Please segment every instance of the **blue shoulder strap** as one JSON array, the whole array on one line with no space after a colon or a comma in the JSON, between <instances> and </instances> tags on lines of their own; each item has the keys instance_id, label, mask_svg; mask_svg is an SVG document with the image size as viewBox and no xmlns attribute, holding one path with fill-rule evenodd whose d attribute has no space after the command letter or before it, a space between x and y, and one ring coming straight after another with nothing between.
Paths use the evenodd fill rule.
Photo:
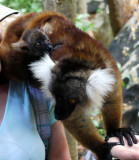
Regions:
<instances>
[{"instance_id":1,"label":"blue shoulder strap","mask_svg":"<svg viewBox=\"0 0 139 160\"><path fill-rule=\"evenodd\" d=\"M38 131L42 139L48 139L51 135L50 122L49 109L51 105L51 100L46 99L39 90L30 85L28 85L29 92L30 98L31 103L34 111L36 120L37 126Z\"/></svg>"}]
</instances>

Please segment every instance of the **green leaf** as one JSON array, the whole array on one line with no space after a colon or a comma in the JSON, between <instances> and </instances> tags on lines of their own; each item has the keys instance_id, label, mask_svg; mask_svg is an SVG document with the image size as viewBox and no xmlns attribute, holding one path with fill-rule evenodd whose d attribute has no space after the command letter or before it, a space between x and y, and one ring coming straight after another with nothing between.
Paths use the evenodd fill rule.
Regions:
<instances>
[{"instance_id":1,"label":"green leaf","mask_svg":"<svg viewBox=\"0 0 139 160\"><path fill-rule=\"evenodd\" d=\"M97 9L96 13L100 13L104 10L103 9L99 9L101 8Z\"/></svg>"},{"instance_id":2,"label":"green leaf","mask_svg":"<svg viewBox=\"0 0 139 160\"><path fill-rule=\"evenodd\" d=\"M123 80L122 82L122 87L126 87L125 83L124 82Z\"/></svg>"},{"instance_id":3,"label":"green leaf","mask_svg":"<svg viewBox=\"0 0 139 160\"><path fill-rule=\"evenodd\" d=\"M117 66L120 71L121 68L121 64L118 62L117 61Z\"/></svg>"},{"instance_id":4,"label":"green leaf","mask_svg":"<svg viewBox=\"0 0 139 160\"><path fill-rule=\"evenodd\" d=\"M97 120L93 119L93 122L96 128L97 127L98 129L99 125L99 124Z\"/></svg>"}]
</instances>

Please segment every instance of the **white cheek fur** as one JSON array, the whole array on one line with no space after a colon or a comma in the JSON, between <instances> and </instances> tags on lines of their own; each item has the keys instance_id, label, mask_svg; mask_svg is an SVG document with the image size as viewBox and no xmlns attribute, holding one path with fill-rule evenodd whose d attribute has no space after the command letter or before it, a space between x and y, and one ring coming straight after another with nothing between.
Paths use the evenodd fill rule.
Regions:
<instances>
[{"instance_id":1,"label":"white cheek fur","mask_svg":"<svg viewBox=\"0 0 139 160\"><path fill-rule=\"evenodd\" d=\"M114 85L116 81L115 77L114 76L111 71L113 71L110 68L102 69L99 68L94 71L93 70L89 77L86 85L86 92L89 98L92 102L94 107L97 108L101 109L102 106L104 102L104 96L105 98L108 94L109 93L113 91Z\"/></svg>"},{"instance_id":2,"label":"white cheek fur","mask_svg":"<svg viewBox=\"0 0 139 160\"><path fill-rule=\"evenodd\" d=\"M49 86L51 81L51 70L54 66L55 64L52 60L47 53L46 53L44 57L39 60L40 61L32 62L29 66L29 68L32 72L34 77L39 80L42 84L42 87L40 88L43 93L44 93L47 98L52 98L52 96L49 90Z\"/></svg>"}]
</instances>

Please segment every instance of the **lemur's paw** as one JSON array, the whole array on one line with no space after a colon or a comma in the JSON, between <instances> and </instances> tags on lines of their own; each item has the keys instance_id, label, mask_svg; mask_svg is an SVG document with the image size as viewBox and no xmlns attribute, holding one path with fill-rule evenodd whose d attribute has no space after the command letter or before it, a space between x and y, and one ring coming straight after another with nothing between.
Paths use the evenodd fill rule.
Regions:
<instances>
[{"instance_id":1,"label":"lemur's paw","mask_svg":"<svg viewBox=\"0 0 139 160\"><path fill-rule=\"evenodd\" d=\"M135 136L135 131L130 127L128 128L120 128L116 130L114 130L110 132L109 131L106 137L105 138L106 143L108 141L110 137L118 137L120 141L121 145L124 145L124 141L123 138L124 136L127 141L129 146L132 146L134 144L132 143L137 144L137 140Z\"/></svg>"},{"instance_id":2,"label":"lemur's paw","mask_svg":"<svg viewBox=\"0 0 139 160\"><path fill-rule=\"evenodd\" d=\"M117 145L122 145L118 142L108 143L106 142L103 146L103 150L102 150L100 155L102 156L98 158L100 159L98 160L112 160L112 157L111 152L110 152L113 147Z\"/></svg>"}]
</instances>

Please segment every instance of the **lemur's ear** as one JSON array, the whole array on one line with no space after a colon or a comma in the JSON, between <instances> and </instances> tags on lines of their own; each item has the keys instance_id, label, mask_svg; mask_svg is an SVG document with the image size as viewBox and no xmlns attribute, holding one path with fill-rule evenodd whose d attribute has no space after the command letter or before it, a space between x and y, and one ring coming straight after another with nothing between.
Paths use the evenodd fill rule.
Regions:
<instances>
[{"instance_id":1,"label":"lemur's ear","mask_svg":"<svg viewBox=\"0 0 139 160\"><path fill-rule=\"evenodd\" d=\"M29 48L25 41L21 40L23 41L19 41L15 43L10 44L12 45L10 46L17 51L17 50L22 51L28 51L29 49Z\"/></svg>"},{"instance_id":2,"label":"lemur's ear","mask_svg":"<svg viewBox=\"0 0 139 160\"><path fill-rule=\"evenodd\" d=\"M104 69L99 69L101 68L94 70L91 72L89 77L87 81L86 88L87 95L89 99L93 102L96 107L101 108L104 102L104 98L108 96L107 95L113 91L115 82L116 82L116 80L113 74L111 69L108 68Z\"/></svg>"}]
</instances>

